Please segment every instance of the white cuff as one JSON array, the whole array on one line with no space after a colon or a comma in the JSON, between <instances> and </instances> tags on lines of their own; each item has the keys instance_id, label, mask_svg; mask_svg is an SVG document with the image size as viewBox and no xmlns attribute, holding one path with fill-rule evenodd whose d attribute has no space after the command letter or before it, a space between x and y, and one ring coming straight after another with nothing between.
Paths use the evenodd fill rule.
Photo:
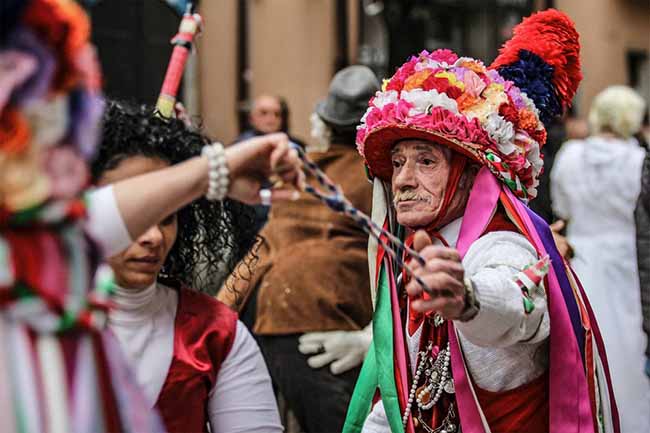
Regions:
<instances>
[{"instance_id":1,"label":"white cuff","mask_svg":"<svg viewBox=\"0 0 650 433\"><path fill-rule=\"evenodd\" d=\"M92 190L86 193L87 209L88 215L85 227L88 234L101 246L103 254L105 258L110 257L120 252L129 246L133 242L117 205L112 185L103 187Z\"/></svg>"}]
</instances>

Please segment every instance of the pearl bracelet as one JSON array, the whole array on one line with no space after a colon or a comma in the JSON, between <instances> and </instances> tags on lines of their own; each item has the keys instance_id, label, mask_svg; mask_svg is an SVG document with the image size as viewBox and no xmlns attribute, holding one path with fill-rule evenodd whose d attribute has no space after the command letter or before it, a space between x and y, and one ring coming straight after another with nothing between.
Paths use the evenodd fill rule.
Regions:
<instances>
[{"instance_id":1,"label":"pearl bracelet","mask_svg":"<svg viewBox=\"0 0 650 433\"><path fill-rule=\"evenodd\" d=\"M229 187L229 171L226 160L224 145L218 142L204 146L200 155L208 157L208 190L206 194L206 198L211 201L221 201L226 197Z\"/></svg>"}]
</instances>

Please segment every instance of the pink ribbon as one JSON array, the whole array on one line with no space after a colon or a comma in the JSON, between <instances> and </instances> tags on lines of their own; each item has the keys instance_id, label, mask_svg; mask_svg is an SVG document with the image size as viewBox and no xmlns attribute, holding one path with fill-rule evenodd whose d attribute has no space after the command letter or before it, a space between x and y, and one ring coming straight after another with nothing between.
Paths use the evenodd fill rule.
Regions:
<instances>
[{"instance_id":1,"label":"pink ribbon","mask_svg":"<svg viewBox=\"0 0 650 433\"><path fill-rule=\"evenodd\" d=\"M595 433L589 398L589 392L579 349L573 335L573 330L555 271L551 266L548 277L549 287L547 288L549 313L552 320L550 340L550 387L549 391L550 431L566 433ZM487 168L483 167L478 174L471 192L456 247L463 258L471 244L483 234L496 209L500 194L503 190L508 195L531 237L535 248L542 254L546 253L539 237L523 205L506 187L502 186ZM486 433L478 403L474 396L466 373L461 350L451 321L449 327L449 336L452 355L452 368L456 390L456 396L463 431L469 433Z\"/></svg>"}]
</instances>

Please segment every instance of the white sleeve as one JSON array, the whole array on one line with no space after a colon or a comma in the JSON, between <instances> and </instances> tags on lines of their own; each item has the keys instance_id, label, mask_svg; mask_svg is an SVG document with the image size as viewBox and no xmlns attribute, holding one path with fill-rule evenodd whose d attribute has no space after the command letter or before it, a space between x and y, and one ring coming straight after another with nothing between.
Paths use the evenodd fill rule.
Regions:
<instances>
[{"instance_id":1,"label":"white sleeve","mask_svg":"<svg viewBox=\"0 0 650 433\"><path fill-rule=\"evenodd\" d=\"M117 205L112 186L108 185L88 192L86 194L88 216L85 227L88 233L101 247L105 257L110 257L120 252L129 246L133 241L130 236Z\"/></svg>"},{"instance_id":2,"label":"white sleeve","mask_svg":"<svg viewBox=\"0 0 650 433\"><path fill-rule=\"evenodd\" d=\"M550 330L545 291L541 288L530 293L536 308L527 315L523 307L523 298L520 287L515 283L516 275L528 265L535 263L538 259L535 249L522 235L511 232L493 232L481 237L471 246L463 260L466 274L474 284L477 297L480 303L480 310L476 317L467 322L456 321L455 325L461 334L472 343L481 347L507 347L521 342L537 343L548 337Z\"/></svg>"},{"instance_id":3,"label":"white sleeve","mask_svg":"<svg viewBox=\"0 0 650 433\"><path fill-rule=\"evenodd\" d=\"M387 416L382 401L380 400L373 406L372 410L366 419L363 426L361 433L390 433L391 431Z\"/></svg>"},{"instance_id":4,"label":"white sleeve","mask_svg":"<svg viewBox=\"0 0 650 433\"><path fill-rule=\"evenodd\" d=\"M283 431L273 390L270 376L258 345L244 325L238 320L235 339L232 348L223 363L219 372L215 386L209 394L208 413L211 431L215 433L278 433Z\"/></svg>"},{"instance_id":5,"label":"white sleeve","mask_svg":"<svg viewBox=\"0 0 650 433\"><path fill-rule=\"evenodd\" d=\"M574 175L566 165L571 163L572 156L575 152L576 146L580 146L576 142L568 141L562 146L555 158L550 174L550 191L552 207L555 214L562 219L567 220L571 219L570 205L570 198L566 189L569 185L567 184L568 176Z\"/></svg>"}]
</instances>

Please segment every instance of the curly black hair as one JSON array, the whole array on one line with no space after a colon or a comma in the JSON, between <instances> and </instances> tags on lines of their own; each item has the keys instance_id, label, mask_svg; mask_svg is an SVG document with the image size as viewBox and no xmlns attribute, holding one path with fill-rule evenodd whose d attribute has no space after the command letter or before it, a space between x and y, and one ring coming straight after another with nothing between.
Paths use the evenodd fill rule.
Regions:
<instances>
[{"instance_id":1,"label":"curly black hair","mask_svg":"<svg viewBox=\"0 0 650 433\"><path fill-rule=\"evenodd\" d=\"M176 241L169 254L159 276L163 281L186 285L213 295L232 272L237 272L237 277L248 278L257 258L253 250L258 238L253 224L255 212L252 207L230 199L214 203L201 197L178 211L178 232ZM209 139L180 120L160 117L152 107L133 105L123 102L109 101L104 114L102 140L96 157L91 167L93 183L97 182L105 171L113 169L126 159L136 156L156 158L173 165L200 154L203 146L210 143Z\"/></svg>"}]
</instances>

